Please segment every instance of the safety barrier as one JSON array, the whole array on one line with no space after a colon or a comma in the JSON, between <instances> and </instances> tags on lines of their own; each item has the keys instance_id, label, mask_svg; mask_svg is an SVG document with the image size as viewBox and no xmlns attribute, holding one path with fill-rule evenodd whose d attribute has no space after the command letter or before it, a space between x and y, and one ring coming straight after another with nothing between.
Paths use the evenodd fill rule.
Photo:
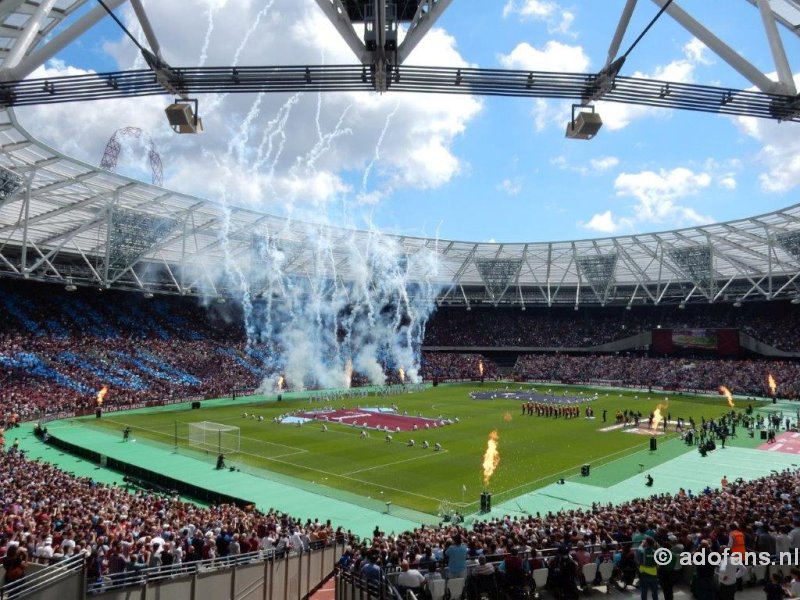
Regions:
<instances>
[{"instance_id":1,"label":"safety barrier","mask_svg":"<svg viewBox=\"0 0 800 600\"><path fill-rule=\"evenodd\" d=\"M332 574L343 549L342 545L328 544L300 553L278 553L274 551L260 551L246 554L144 569L136 569L87 580L83 556L73 557L0 589L0 600L63 600L67 599L126 600L143 600L151 598L168 598L172 600L303 600L318 587Z\"/></svg>"}]
</instances>

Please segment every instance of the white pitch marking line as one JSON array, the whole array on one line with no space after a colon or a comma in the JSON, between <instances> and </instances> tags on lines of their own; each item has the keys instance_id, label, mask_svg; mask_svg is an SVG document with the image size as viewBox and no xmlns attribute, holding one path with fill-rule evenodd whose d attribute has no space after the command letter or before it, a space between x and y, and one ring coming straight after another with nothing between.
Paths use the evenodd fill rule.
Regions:
<instances>
[{"instance_id":1,"label":"white pitch marking line","mask_svg":"<svg viewBox=\"0 0 800 600\"><path fill-rule=\"evenodd\" d=\"M340 476L345 476L383 468L399 464L418 460L437 456L438 455L442 455L448 452L447 449L439 452L435 452L424 455L387 463L340 474Z\"/></svg>"}]
</instances>

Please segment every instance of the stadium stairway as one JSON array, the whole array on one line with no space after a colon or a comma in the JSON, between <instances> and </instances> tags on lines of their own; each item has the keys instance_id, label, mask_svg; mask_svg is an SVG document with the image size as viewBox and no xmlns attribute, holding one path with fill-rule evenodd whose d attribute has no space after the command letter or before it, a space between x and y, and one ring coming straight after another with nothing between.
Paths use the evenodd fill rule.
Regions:
<instances>
[{"instance_id":1,"label":"stadium stairway","mask_svg":"<svg viewBox=\"0 0 800 600\"><path fill-rule=\"evenodd\" d=\"M334 600L336 595L335 584L335 578L332 574L327 580L322 583L320 587L308 596L308 600Z\"/></svg>"}]
</instances>

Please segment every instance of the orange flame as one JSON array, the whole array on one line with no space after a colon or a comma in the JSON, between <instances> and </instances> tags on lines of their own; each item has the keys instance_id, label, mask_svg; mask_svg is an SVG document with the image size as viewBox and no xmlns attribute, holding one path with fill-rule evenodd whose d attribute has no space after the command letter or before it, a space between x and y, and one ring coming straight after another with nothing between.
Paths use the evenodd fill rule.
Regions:
<instances>
[{"instance_id":1,"label":"orange flame","mask_svg":"<svg viewBox=\"0 0 800 600\"><path fill-rule=\"evenodd\" d=\"M771 395L775 397L777 390L777 385L776 381L771 373L768 373L768 383Z\"/></svg>"},{"instance_id":2,"label":"orange flame","mask_svg":"<svg viewBox=\"0 0 800 600\"><path fill-rule=\"evenodd\" d=\"M281 391L283 389L284 383L284 377L280 375L277 381L277 385L278 391Z\"/></svg>"},{"instance_id":3,"label":"orange flame","mask_svg":"<svg viewBox=\"0 0 800 600\"><path fill-rule=\"evenodd\" d=\"M726 386L722 385L719 388L720 393L725 396L728 403L729 407L734 407L735 405L731 392Z\"/></svg>"},{"instance_id":4,"label":"orange flame","mask_svg":"<svg viewBox=\"0 0 800 600\"><path fill-rule=\"evenodd\" d=\"M404 383L405 381L405 372L403 368L402 367L398 369L398 372L401 383Z\"/></svg>"},{"instance_id":5,"label":"orange flame","mask_svg":"<svg viewBox=\"0 0 800 600\"><path fill-rule=\"evenodd\" d=\"M500 461L500 457L497 443L499 438L497 431L493 430L489 435L487 446L483 459L482 468L483 466L483 475L484 485L488 486L490 480Z\"/></svg>"},{"instance_id":6,"label":"orange flame","mask_svg":"<svg viewBox=\"0 0 800 600\"><path fill-rule=\"evenodd\" d=\"M484 365L482 360L480 360L479 363L478 367L479 369L479 375L482 377L484 374Z\"/></svg>"},{"instance_id":7,"label":"orange flame","mask_svg":"<svg viewBox=\"0 0 800 600\"><path fill-rule=\"evenodd\" d=\"M510 412L506 412L503 417L503 420L506 422L510 422L514 419L513 418Z\"/></svg>"},{"instance_id":8,"label":"orange flame","mask_svg":"<svg viewBox=\"0 0 800 600\"><path fill-rule=\"evenodd\" d=\"M662 409L666 410L668 404L663 404L659 403L653 413L653 420L652 429L658 431L659 425L663 422L665 418L662 412Z\"/></svg>"},{"instance_id":9,"label":"orange flame","mask_svg":"<svg viewBox=\"0 0 800 600\"><path fill-rule=\"evenodd\" d=\"M96 401L98 407L103 405L104 399L108 391L108 387L104 385L101 390L99 390L97 394Z\"/></svg>"}]
</instances>

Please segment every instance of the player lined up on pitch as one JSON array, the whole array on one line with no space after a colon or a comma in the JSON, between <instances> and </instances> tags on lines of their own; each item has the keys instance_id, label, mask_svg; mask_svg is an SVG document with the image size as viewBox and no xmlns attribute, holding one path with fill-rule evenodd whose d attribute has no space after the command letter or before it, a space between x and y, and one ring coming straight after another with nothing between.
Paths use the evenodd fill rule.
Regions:
<instances>
[{"instance_id":1,"label":"player lined up on pitch","mask_svg":"<svg viewBox=\"0 0 800 600\"><path fill-rule=\"evenodd\" d=\"M541 402L526 402L522 404L522 415L558 418L572 419L580 417L583 411L586 419L594 419L594 411L592 407L588 406L584 409L579 406L572 405L566 406L559 404L553 404Z\"/></svg>"}]
</instances>

